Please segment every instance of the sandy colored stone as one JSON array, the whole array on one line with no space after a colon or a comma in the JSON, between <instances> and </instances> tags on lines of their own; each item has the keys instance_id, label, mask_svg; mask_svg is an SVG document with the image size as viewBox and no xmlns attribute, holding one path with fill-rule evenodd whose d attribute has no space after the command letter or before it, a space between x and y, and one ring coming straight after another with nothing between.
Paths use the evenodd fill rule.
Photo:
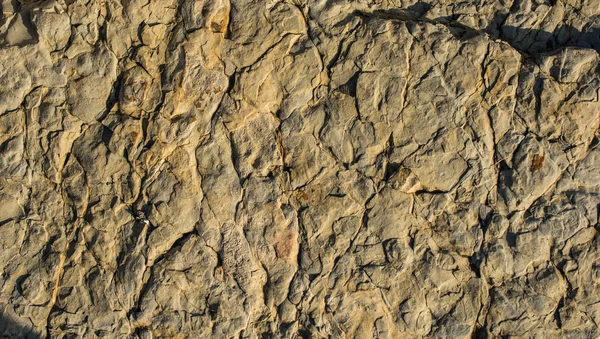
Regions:
<instances>
[{"instance_id":1,"label":"sandy colored stone","mask_svg":"<svg viewBox=\"0 0 600 339\"><path fill-rule=\"evenodd\" d=\"M600 336L600 248L598 238L600 191L600 30L599 3L592 1L402 1L76 0L0 0L0 338L33 338L594 338Z\"/></svg>"}]
</instances>

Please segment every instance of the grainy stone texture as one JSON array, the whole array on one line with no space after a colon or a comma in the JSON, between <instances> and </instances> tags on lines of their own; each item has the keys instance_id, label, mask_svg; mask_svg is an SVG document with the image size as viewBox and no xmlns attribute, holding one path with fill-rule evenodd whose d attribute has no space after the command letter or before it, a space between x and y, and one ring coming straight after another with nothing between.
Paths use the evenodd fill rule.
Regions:
<instances>
[{"instance_id":1,"label":"grainy stone texture","mask_svg":"<svg viewBox=\"0 0 600 339\"><path fill-rule=\"evenodd\" d=\"M0 27L0 334L8 338L483 338L487 337L594 338L600 336L600 241L597 233L600 201L600 130L600 2L596 0L389 1L275 0L1 0Z\"/></svg>"}]
</instances>

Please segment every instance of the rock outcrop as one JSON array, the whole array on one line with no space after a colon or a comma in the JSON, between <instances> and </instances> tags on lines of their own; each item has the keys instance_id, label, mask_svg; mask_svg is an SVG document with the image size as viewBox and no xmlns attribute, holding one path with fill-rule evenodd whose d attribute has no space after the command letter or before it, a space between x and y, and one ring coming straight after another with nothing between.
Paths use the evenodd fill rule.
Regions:
<instances>
[{"instance_id":1,"label":"rock outcrop","mask_svg":"<svg viewBox=\"0 0 600 339\"><path fill-rule=\"evenodd\" d=\"M600 130L600 3L586 0L420 1L236 0L2 0L0 22L0 334L8 338L474 338L495 337L592 338L600 336Z\"/></svg>"}]
</instances>

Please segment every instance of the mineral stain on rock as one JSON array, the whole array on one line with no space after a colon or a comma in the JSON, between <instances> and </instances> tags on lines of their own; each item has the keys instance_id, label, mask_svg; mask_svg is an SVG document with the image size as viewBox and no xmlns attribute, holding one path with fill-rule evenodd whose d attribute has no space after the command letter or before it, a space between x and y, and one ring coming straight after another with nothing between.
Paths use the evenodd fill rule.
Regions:
<instances>
[{"instance_id":1,"label":"mineral stain on rock","mask_svg":"<svg viewBox=\"0 0 600 339\"><path fill-rule=\"evenodd\" d=\"M535 172L541 169L544 163L544 156L543 156L539 154L534 154L532 158L531 167L531 171L534 172Z\"/></svg>"},{"instance_id":2,"label":"mineral stain on rock","mask_svg":"<svg viewBox=\"0 0 600 339\"><path fill-rule=\"evenodd\" d=\"M600 247L598 239L600 192L600 103L600 49L598 4L592 1L414 1L70 0L0 0L0 338L122 338L595 338L600 336Z\"/></svg>"}]
</instances>

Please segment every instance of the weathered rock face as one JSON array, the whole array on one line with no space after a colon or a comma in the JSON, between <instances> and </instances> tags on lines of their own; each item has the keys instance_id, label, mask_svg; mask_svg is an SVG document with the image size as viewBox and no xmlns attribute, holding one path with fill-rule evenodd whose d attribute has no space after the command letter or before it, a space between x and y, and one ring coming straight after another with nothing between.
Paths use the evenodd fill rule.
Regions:
<instances>
[{"instance_id":1,"label":"weathered rock face","mask_svg":"<svg viewBox=\"0 0 600 339\"><path fill-rule=\"evenodd\" d=\"M0 28L0 334L10 338L289 338L548 337L591 338L600 336L600 238L597 233L600 203L600 1L393 1L96 0L2 0Z\"/></svg>"}]
</instances>

